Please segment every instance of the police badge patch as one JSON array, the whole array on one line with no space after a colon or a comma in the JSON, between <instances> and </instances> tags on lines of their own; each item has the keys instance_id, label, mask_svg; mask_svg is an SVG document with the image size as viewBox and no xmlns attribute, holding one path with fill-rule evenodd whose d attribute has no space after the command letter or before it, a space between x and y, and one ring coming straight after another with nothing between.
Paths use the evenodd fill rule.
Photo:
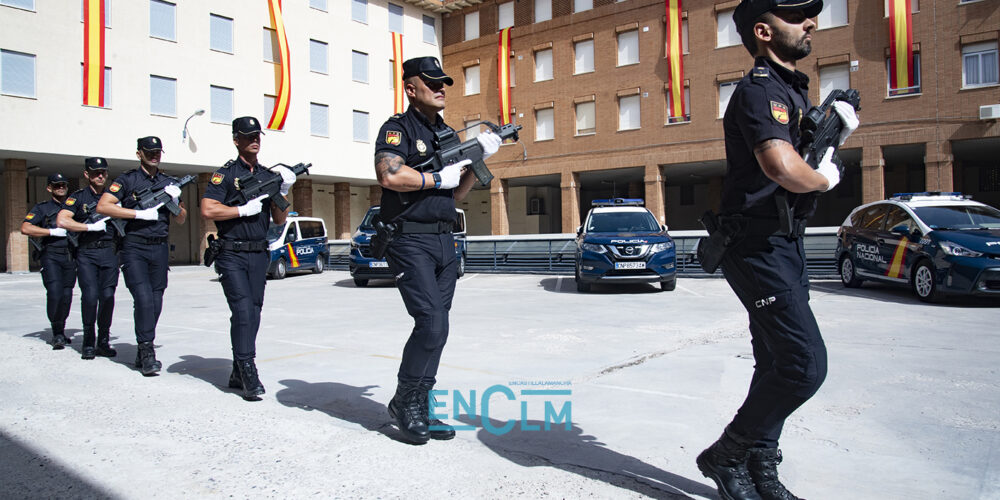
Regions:
<instances>
[{"instance_id":1,"label":"police badge patch","mask_svg":"<svg viewBox=\"0 0 1000 500\"><path fill-rule=\"evenodd\" d=\"M67 206L71 206L75 205L76 201L76 199L72 197L71 197L66 200L66 204Z\"/></svg>"},{"instance_id":2,"label":"police badge patch","mask_svg":"<svg viewBox=\"0 0 1000 500\"><path fill-rule=\"evenodd\" d=\"M222 181L224 179L224 175L220 173L216 172L217 173L214 173L210 181L211 183L215 185L219 185Z\"/></svg>"},{"instance_id":3,"label":"police badge patch","mask_svg":"<svg viewBox=\"0 0 1000 500\"><path fill-rule=\"evenodd\" d=\"M112 193L116 193L120 191L122 187L120 183L116 182L115 182L109 187L109 191Z\"/></svg>"},{"instance_id":4,"label":"police badge patch","mask_svg":"<svg viewBox=\"0 0 1000 500\"><path fill-rule=\"evenodd\" d=\"M387 131L386 133L385 142L389 145L398 146L401 141L401 132L395 131Z\"/></svg>"},{"instance_id":5,"label":"police badge patch","mask_svg":"<svg viewBox=\"0 0 1000 500\"><path fill-rule=\"evenodd\" d=\"M25 220L29 221L33 219L34 219L35 215L34 213L28 213L25 218Z\"/></svg>"},{"instance_id":6,"label":"police badge patch","mask_svg":"<svg viewBox=\"0 0 1000 500\"><path fill-rule=\"evenodd\" d=\"M785 104L778 102L774 101L770 101L771 113L773 118L778 122L784 125L789 123L789 119L788 108Z\"/></svg>"},{"instance_id":7,"label":"police badge patch","mask_svg":"<svg viewBox=\"0 0 1000 500\"><path fill-rule=\"evenodd\" d=\"M418 152L422 154L426 152L427 148L425 143L422 140L418 139L415 144L415 146L418 151Z\"/></svg>"}]
</instances>

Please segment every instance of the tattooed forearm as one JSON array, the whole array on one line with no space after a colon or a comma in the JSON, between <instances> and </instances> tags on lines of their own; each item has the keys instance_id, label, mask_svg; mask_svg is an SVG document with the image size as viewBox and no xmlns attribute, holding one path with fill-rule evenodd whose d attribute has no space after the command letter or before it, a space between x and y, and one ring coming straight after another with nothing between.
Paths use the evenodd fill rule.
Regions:
<instances>
[{"instance_id":1,"label":"tattooed forearm","mask_svg":"<svg viewBox=\"0 0 1000 500\"><path fill-rule=\"evenodd\" d=\"M374 163L377 175L380 181L386 174L391 175L397 173L404 164L404 159L400 156L392 153L384 152L380 152L375 155Z\"/></svg>"},{"instance_id":2,"label":"tattooed forearm","mask_svg":"<svg viewBox=\"0 0 1000 500\"><path fill-rule=\"evenodd\" d=\"M787 142L779 139L768 139L758 144L754 149L754 153L758 154L770 149L777 147L784 143L787 144Z\"/></svg>"}]
</instances>

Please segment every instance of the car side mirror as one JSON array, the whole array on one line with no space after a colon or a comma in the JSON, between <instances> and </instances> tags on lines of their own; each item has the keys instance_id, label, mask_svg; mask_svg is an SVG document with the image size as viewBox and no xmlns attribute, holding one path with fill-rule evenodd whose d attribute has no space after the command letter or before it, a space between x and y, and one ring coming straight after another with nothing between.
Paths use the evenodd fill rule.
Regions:
<instances>
[{"instance_id":1,"label":"car side mirror","mask_svg":"<svg viewBox=\"0 0 1000 500\"><path fill-rule=\"evenodd\" d=\"M291 243L296 241L296 238L294 233L291 233L287 234L285 239L285 243Z\"/></svg>"},{"instance_id":2,"label":"car side mirror","mask_svg":"<svg viewBox=\"0 0 1000 500\"><path fill-rule=\"evenodd\" d=\"M582 226L578 226L576 229L576 233L578 236L582 234Z\"/></svg>"},{"instance_id":3,"label":"car side mirror","mask_svg":"<svg viewBox=\"0 0 1000 500\"><path fill-rule=\"evenodd\" d=\"M911 234L908 226L904 224L901 224L894 227L890 230L891 233L898 234L904 236L908 236Z\"/></svg>"},{"instance_id":4,"label":"car side mirror","mask_svg":"<svg viewBox=\"0 0 1000 500\"><path fill-rule=\"evenodd\" d=\"M663 232L667 232L668 231L668 227L665 225L661 225L661 228Z\"/></svg>"}]
</instances>

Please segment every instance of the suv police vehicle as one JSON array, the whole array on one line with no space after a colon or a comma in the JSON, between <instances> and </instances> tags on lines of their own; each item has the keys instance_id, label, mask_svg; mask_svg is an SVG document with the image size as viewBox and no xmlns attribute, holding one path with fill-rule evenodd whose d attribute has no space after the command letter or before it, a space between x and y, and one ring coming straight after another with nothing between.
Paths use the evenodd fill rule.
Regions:
<instances>
[{"instance_id":1,"label":"suv police vehicle","mask_svg":"<svg viewBox=\"0 0 1000 500\"><path fill-rule=\"evenodd\" d=\"M946 295L968 294L1000 296L1000 211L959 193L922 192L896 194L887 200L867 204L854 209L839 229L836 256L842 281L846 287L858 287L865 280L909 285L921 301L932 302Z\"/></svg>"},{"instance_id":2,"label":"suv police vehicle","mask_svg":"<svg viewBox=\"0 0 1000 500\"><path fill-rule=\"evenodd\" d=\"M659 283L662 290L674 290L676 283L676 263L675 246L665 227L660 225L641 199L614 198L593 200L591 209L586 217L585 223L577 229L575 260L575 276L578 292L588 292L594 283Z\"/></svg>"},{"instance_id":3,"label":"suv police vehicle","mask_svg":"<svg viewBox=\"0 0 1000 500\"><path fill-rule=\"evenodd\" d=\"M351 237L349 261L349 270L356 286L365 287L371 279L395 279L385 259L374 259L371 254L370 247L370 241L375 232L374 226L372 221L373 217L379 213L380 207L374 206L369 209L356 231ZM466 232L466 220L464 210L456 208L456 219L453 234L455 245L456 257L458 259L457 276L464 276L467 251Z\"/></svg>"},{"instance_id":4,"label":"suv police vehicle","mask_svg":"<svg viewBox=\"0 0 1000 500\"><path fill-rule=\"evenodd\" d=\"M289 273L307 272L322 273L328 259L327 234L325 224L322 218L308 217L300 217L293 211L286 219L285 223L280 225L271 224L266 235L269 243L270 261L268 276L274 279L282 279Z\"/></svg>"}]
</instances>

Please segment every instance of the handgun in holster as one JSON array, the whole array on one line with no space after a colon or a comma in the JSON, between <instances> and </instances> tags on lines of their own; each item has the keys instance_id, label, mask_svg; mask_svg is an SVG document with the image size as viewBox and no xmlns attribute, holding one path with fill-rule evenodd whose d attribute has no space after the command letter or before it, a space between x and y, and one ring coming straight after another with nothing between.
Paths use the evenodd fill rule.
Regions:
<instances>
[{"instance_id":1,"label":"handgun in holster","mask_svg":"<svg viewBox=\"0 0 1000 500\"><path fill-rule=\"evenodd\" d=\"M727 250L736 243L740 230L740 225L733 223L723 223L721 217L710 210L705 212L699 220L708 233L709 237L698 241L697 254L701 268L708 273L715 273L722 261Z\"/></svg>"},{"instance_id":2,"label":"handgun in holster","mask_svg":"<svg viewBox=\"0 0 1000 500\"><path fill-rule=\"evenodd\" d=\"M376 214L372 221L375 229L375 233L370 240L370 249L372 257L376 259L383 259L386 255L389 244L396 234L396 226L391 223L385 223Z\"/></svg>"},{"instance_id":3,"label":"handgun in holster","mask_svg":"<svg viewBox=\"0 0 1000 500\"><path fill-rule=\"evenodd\" d=\"M215 237L215 235L210 234L207 238L207 246L203 255L203 261L205 266L208 267L215 261L221 249L221 241Z\"/></svg>"}]
</instances>

